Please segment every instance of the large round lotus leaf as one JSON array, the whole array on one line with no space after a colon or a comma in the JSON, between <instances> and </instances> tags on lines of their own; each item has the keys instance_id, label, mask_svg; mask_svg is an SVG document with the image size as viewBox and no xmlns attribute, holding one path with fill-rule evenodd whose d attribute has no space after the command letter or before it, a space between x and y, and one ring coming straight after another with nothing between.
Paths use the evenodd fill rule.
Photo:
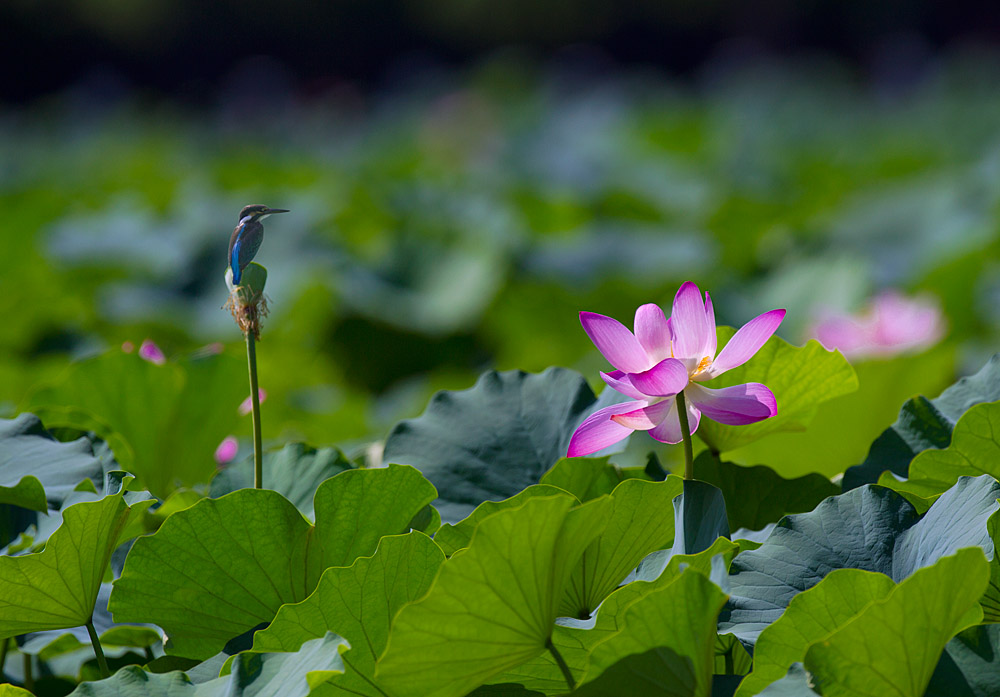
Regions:
<instances>
[{"instance_id":1,"label":"large round lotus leaf","mask_svg":"<svg viewBox=\"0 0 1000 697\"><path fill-rule=\"evenodd\" d=\"M681 697L707 695L711 692L717 614L725 602L725 594L705 576L689 569L670 584L652 591L640 598L623 613L621 630L593 649L579 695L615 697L630 697L634 695L661 695L665 697Z\"/></svg>"},{"instance_id":2,"label":"large round lotus leaf","mask_svg":"<svg viewBox=\"0 0 1000 697\"><path fill-rule=\"evenodd\" d=\"M503 509L481 521L469 546L445 562L426 596L402 609L393 622L387 649L377 663L376 682L386 693L399 697L461 697L493 676L542 654L552 634L559 607L569 581L584 551L603 528L611 507L606 497L577 506L576 498L564 493L555 496L526 498L519 507Z\"/></svg>"},{"instance_id":3,"label":"large round lotus leaf","mask_svg":"<svg viewBox=\"0 0 1000 697\"><path fill-rule=\"evenodd\" d=\"M391 621L401 607L422 597L427 592L445 556L431 539L418 531L404 535L383 537L374 556L361 558L349 567L335 567L324 572L315 591L301 603L283 605L269 627L254 634L254 651L295 651L306 641L324 636L329 630L341 636L352 646L343 654L344 672L333 677L316 691L314 695L369 695L379 697L383 693L372 686L376 660L385 648Z\"/></svg>"},{"instance_id":4,"label":"large round lotus leaf","mask_svg":"<svg viewBox=\"0 0 1000 697\"><path fill-rule=\"evenodd\" d=\"M461 392L446 391L438 392L420 417L399 423L388 436L384 453L384 461L412 465L422 471L438 490L440 498L434 502L445 522L454 522L466 517L481 501L505 499L538 482L544 473L566 454L570 438L575 429L592 410L596 397L581 375L567 369L550 368L539 375L517 371L485 373L472 388Z\"/></svg>"},{"instance_id":5,"label":"large round lotus leaf","mask_svg":"<svg viewBox=\"0 0 1000 697\"><path fill-rule=\"evenodd\" d=\"M325 568L350 565L359 557L372 555L382 537L408 532L413 517L435 497L434 489L414 468L392 465L383 469L348 470L324 482L318 489L314 501L316 524L311 526L293 504L273 490L242 489L217 499L205 499L170 516L155 534L139 539L130 551L120 578L115 583L109 606L117 622L152 622L162 627L171 639L168 650L176 655L204 659L220 651L233 638L273 619L281 605L302 601L312 592Z\"/></svg>"},{"instance_id":6,"label":"large round lotus leaf","mask_svg":"<svg viewBox=\"0 0 1000 697\"><path fill-rule=\"evenodd\" d=\"M979 621L975 617L976 603L986 586L989 574L986 561L980 549L961 549L955 555L942 558L932 565L918 570L900 583L882 600L874 602L823 640L812 644L805 655L804 666L813 676L812 683L824 697L882 697L890 693L904 697L923 697L945 644L959 631Z\"/></svg>"},{"instance_id":7,"label":"large round lotus leaf","mask_svg":"<svg viewBox=\"0 0 1000 697\"><path fill-rule=\"evenodd\" d=\"M110 444L121 468L136 475L137 483L164 499L177 487L206 484L217 470L213 452L220 442L239 426L238 405L247 393L246 364L233 356L215 355L157 366L134 355L117 352L105 354L73 365L58 383L37 390L28 401L49 427L64 426L95 432Z\"/></svg>"},{"instance_id":8,"label":"large round lotus leaf","mask_svg":"<svg viewBox=\"0 0 1000 697\"><path fill-rule=\"evenodd\" d=\"M95 501L78 503L65 509L60 527L49 537L43 552L13 557L0 556L0 640L29 632L82 626L91 618L96 600L113 551L124 541L142 532L139 525L143 512L153 501L146 500L129 506L121 492Z\"/></svg>"},{"instance_id":9,"label":"large round lotus leaf","mask_svg":"<svg viewBox=\"0 0 1000 697\"><path fill-rule=\"evenodd\" d=\"M812 587L835 569L852 568L883 573L897 582L963 547L980 547L992 558L994 550L987 523L999 506L1000 483L985 475L977 478L963 477L937 500L923 516L919 516L911 504L898 493L883 487L868 485L824 501L812 512L787 516L776 527L760 548L739 554L733 562L730 577L731 598L720 619L720 631L734 633L746 644L754 644L762 631L782 614L795 594Z\"/></svg>"}]
</instances>

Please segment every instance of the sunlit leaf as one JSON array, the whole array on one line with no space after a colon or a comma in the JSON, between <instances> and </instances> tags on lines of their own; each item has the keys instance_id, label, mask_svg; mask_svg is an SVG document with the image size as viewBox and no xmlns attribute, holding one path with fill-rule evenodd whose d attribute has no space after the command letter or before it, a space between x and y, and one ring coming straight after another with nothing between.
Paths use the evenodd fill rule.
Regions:
<instances>
[{"instance_id":1,"label":"sunlit leaf","mask_svg":"<svg viewBox=\"0 0 1000 697\"><path fill-rule=\"evenodd\" d=\"M376 682L393 696L460 697L497 674L541 654L546 649L566 586L584 550L603 528L611 503L603 498L575 507L576 500L567 494L526 499L519 508L501 510L481 521L469 547L446 561L427 596L403 609L394 619L387 649L376 667Z\"/></svg>"},{"instance_id":2,"label":"sunlit leaf","mask_svg":"<svg viewBox=\"0 0 1000 697\"><path fill-rule=\"evenodd\" d=\"M242 489L217 499L206 499L169 517L155 534L138 540L128 555L121 578L116 581L109 606L117 622L146 621L160 625L170 638L167 651L184 657L205 658L219 652L232 638L273 619L280 605L302 601L314 590L323 570L333 566L348 566L360 557L373 554L381 537L408 532L411 520L434 496L434 488L412 467L393 466L386 469L349 470L322 483L315 496L316 523L313 527L287 499L270 490Z\"/></svg>"},{"instance_id":3,"label":"sunlit leaf","mask_svg":"<svg viewBox=\"0 0 1000 697\"><path fill-rule=\"evenodd\" d=\"M247 392L245 364L232 356L217 355L161 365L155 365L136 356L119 352L106 354L73 365L58 383L35 391L28 401L49 428L63 426L94 431L111 445L120 467L135 474L139 485L164 498L177 487L207 483L215 471L214 452L220 441L236 430L240 419L237 408Z\"/></svg>"},{"instance_id":4,"label":"sunlit leaf","mask_svg":"<svg viewBox=\"0 0 1000 697\"><path fill-rule=\"evenodd\" d=\"M134 523L153 501L138 502L130 506L119 492L92 502L84 502L69 506L63 511L62 524L48 539L43 552L16 557L0 556L0 639L34 631L82 626L90 620L101 584L113 552L129 535L138 533Z\"/></svg>"},{"instance_id":5,"label":"sunlit leaf","mask_svg":"<svg viewBox=\"0 0 1000 697\"><path fill-rule=\"evenodd\" d=\"M754 424L740 426L729 426L703 418L696 434L715 452L726 452L755 441L770 433L801 430L807 426L815 415L818 404L854 391L859 386L853 369L840 353L827 351L815 340L801 347L793 346L778 337L772 337L753 358L743 365L728 371L715 380L705 383L705 387L716 388L751 382L763 383L773 392L777 401L777 415ZM718 327L718 344L722 348L735 332L730 327Z\"/></svg>"},{"instance_id":6,"label":"sunlit leaf","mask_svg":"<svg viewBox=\"0 0 1000 697\"><path fill-rule=\"evenodd\" d=\"M406 535L384 537L373 557L361 557L352 566L327 569L321 578L314 592L301 603L283 605L268 628L255 633L253 651L295 651L307 640L324 636L329 630L345 638L351 647L341 655L345 671L316 689L314 695L383 695L381 691L372 686L376 659L385 648L391 621L400 608L425 595L444 559L441 549L422 533L414 532Z\"/></svg>"},{"instance_id":7,"label":"sunlit leaf","mask_svg":"<svg viewBox=\"0 0 1000 697\"><path fill-rule=\"evenodd\" d=\"M804 663L818 689L824 696L881 697L890 692L906 697L922 697L945 645L959 630L979 621L968 617L986 586L988 574L986 561L980 549L962 549L952 556L944 557L931 566L918 570L892 590L885 599L871 604L852 621L845 624L819 642L812 644L806 653Z\"/></svg>"}]
</instances>

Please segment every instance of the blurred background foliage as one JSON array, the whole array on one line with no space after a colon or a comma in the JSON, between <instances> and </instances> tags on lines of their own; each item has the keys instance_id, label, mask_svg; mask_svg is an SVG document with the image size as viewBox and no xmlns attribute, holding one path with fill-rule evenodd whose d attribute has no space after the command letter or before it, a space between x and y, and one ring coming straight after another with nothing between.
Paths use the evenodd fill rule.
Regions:
<instances>
[{"instance_id":1,"label":"blurred background foliage","mask_svg":"<svg viewBox=\"0 0 1000 697\"><path fill-rule=\"evenodd\" d=\"M734 3L337 3L326 4L63 0L49 5L13 0L0 13L14 30L6 50L18 55L0 109L0 319L0 416L44 402L100 401L65 388L73 361L152 338L171 359L193 360L221 349L229 366L244 358L241 337L225 311L225 246L240 207L254 201L294 211L270 221L258 260L268 267L271 307L259 353L265 439L273 446L290 440L357 448L382 438L396 420L419 414L433 390L466 388L482 370L574 366L598 388L597 371L607 368L579 326L577 312L586 309L629 321L641 302L669 304L680 281L693 280L712 292L719 322L736 326L775 306L790 310L779 335L802 344L821 312L858 310L881 289L928 294L939 301L949 327L941 345L905 358L855 360L861 390L824 406L810 433L775 436L736 454L792 474L818 470L831 475L860 460L905 399L920 391L931 395L993 354L1000 337L1000 267L997 238L1000 161L1000 56L988 42L997 17L941 11L936 3L891 3L896 13L859 3L770 4L757 15ZM140 410L162 397L139 391L116 409ZM236 415L239 400L225 391L202 396ZM249 417L234 418L237 437L249 436Z\"/></svg>"}]
</instances>

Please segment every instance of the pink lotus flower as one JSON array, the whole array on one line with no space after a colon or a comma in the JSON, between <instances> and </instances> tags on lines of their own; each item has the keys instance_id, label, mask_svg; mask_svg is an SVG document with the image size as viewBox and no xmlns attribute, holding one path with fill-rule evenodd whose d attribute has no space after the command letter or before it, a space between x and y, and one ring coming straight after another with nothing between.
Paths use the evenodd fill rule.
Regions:
<instances>
[{"instance_id":1,"label":"pink lotus flower","mask_svg":"<svg viewBox=\"0 0 1000 697\"><path fill-rule=\"evenodd\" d=\"M572 436L567 455L571 457L589 455L623 439L636 430L646 430L654 439L667 443L679 443L683 439L676 403L677 393L684 392L691 435L697 430L702 415L723 424L746 425L774 416L777 410L774 394L761 383L750 383L718 389L710 389L700 384L744 363L752 357L774 333L784 318L785 310L779 309L764 313L744 325L718 354L714 311L709 294L702 296L695 283L685 282L676 293L670 320L656 304L645 304L636 310L633 333L615 319L594 313L580 312L583 328L601 353L617 370L600 375L611 388L635 400L600 409L585 420Z\"/></svg>"},{"instance_id":2,"label":"pink lotus flower","mask_svg":"<svg viewBox=\"0 0 1000 697\"><path fill-rule=\"evenodd\" d=\"M847 358L884 357L927 348L936 343L944 333L944 321L938 304L929 298L907 298L894 291L885 291L876 297L865 311L859 315L829 314L813 327L810 334L815 337L829 350L839 349Z\"/></svg>"},{"instance_id":3,"label":"pink lotus flower","mask_svg":"<svg viewBox=\"0 0 1000 697\"><path fill-rule=\"evenodd\" d=\"M238 442L234 436L227 436L217 447L214 454L215 461L220 465L224 465L235 459L239 449Z\"/></svg>"},{"instance_id":4,"label":"pink lotus flower","mask_svg":"<svg viewBox=\"0 0 1000 697\"><path fill-rule=\"evenodd\" d=\"M239 405L238 410L241 415L246 415L251 413L252 409L252 393ZM258 400L260 404L264 403L267 397L267 392L262 388L258 388Z\"/></svg>"},{"instance_id":5,"label":"pink lotus flower","mask_svg":"<svg viewBox=\"0 0 1000 697\"><path fill-rule=\"evenodd\" d=\"M141 345L137 354L143 359L156 365L163 365L166 361L166 357L160 348L150 339L146 339Z\"/></svg>"}]
</instances>

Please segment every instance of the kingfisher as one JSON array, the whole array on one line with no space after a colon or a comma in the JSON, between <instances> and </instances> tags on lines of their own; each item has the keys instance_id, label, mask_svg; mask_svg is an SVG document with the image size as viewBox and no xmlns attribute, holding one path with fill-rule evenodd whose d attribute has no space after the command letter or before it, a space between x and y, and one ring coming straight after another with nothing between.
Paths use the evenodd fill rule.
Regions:
<instances>
[{"instance_id":1,"label":"kingfisher","mask_svg":"<svg viewBox=\"0 0 1000 697\"><path fill-rule=\"evenodd\" d=\"M262 220L273 214L290 212L286 209L278 209L259 204L252 204L244 207L239 214L239 221L233 232L229 243L228 262L232 271L234 285L239 285L243 270L253 259L259 249L263 239L263 229Z\"/></svg>"}]
</instances>

